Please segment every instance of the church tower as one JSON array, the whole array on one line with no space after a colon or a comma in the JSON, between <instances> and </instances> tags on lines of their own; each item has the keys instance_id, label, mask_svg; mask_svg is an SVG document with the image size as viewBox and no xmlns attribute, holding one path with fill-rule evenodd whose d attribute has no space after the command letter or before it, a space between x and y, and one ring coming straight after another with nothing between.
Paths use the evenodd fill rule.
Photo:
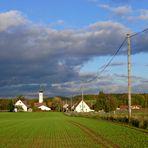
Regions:
<instances>
[{"instance_id":1,"label":"church tower","mask_svg":"<svg viewBox=\"0 0 148 148\"><path fill-rule=\"evenodd\" d=\"M43 91L41 89L39 92L39 103L43 103Z\"/></svg>"}]
</instances>

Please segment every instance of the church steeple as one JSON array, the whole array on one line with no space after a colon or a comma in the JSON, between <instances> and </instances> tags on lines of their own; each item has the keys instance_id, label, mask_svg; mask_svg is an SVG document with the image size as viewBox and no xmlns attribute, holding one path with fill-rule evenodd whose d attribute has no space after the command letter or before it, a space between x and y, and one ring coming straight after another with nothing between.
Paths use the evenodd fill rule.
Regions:
<instances>
[{"instance_id":1,"label":"church steeple","mask_svg":"<svg viewBox=\"0 0 148 148\"><path fill-rule=\"evenodd\" d=\"M43 91L44 90L40 89L39 94L39 103L43 103Z\"/></svg>"}]
</instances>

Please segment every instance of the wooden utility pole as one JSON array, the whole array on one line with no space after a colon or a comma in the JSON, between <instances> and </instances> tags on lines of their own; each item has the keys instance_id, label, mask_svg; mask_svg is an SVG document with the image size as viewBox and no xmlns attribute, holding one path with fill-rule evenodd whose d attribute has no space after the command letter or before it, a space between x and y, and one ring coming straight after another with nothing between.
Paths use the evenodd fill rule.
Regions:
<instances>
[{"instance_id":1,"label":"wooden utility pole","mask_svg":"<svg viewBox=\"0 0 148 148\"><path fill-rule=\"evenodd\" d=\"M83 92L84 88L83 81L82 84L82 111L84 111L83 108L83 104L84 96Z\"/></svg>"},{"instance_id":2,"label":"wooden utility pole","mask_svg":"<svg viewBox=\"0 0 148 148\"><path fill-rule=\"evenodd\" d=\"M71 104L70 102L71 106L70 104L71 108L71 112L72 110L72 102L73 96L71 96Z\"/></svg>"},{"instance_id":3,"label":"wooden utility pole","mask_svg":"<svg viewBox=\"0 0 148 148\"><path fill-rule=\"evenodd\" d=\"M130 123L131 115L131 70L130 57L130 47L131 49L130 40L130 34L127 34L128 49L128 118Z\"/></svg>"}]
</instances>

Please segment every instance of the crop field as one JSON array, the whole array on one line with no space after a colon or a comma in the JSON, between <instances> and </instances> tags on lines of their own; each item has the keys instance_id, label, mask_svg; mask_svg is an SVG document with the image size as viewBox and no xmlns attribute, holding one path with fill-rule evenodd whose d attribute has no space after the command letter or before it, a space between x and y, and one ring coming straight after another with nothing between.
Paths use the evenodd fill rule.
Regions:
<instances>
[{"instance_id":1,"label":"crop field","mask_svg":"<svg viewBox=\"0 0 148 148\"><path fill-rule=\"evenodd\" d=\"M148 135L147 131L140 131L136 129L133 129L105 121L87 118L77 117L70 117L66 116L62 113L52 112L47 113L45 112L40 112L36 113L0 113L0 148L86 148L113 147L117 148L119 147L128 148L126 147L133 148L148 148Z\"/></svg>"}]
</instances>

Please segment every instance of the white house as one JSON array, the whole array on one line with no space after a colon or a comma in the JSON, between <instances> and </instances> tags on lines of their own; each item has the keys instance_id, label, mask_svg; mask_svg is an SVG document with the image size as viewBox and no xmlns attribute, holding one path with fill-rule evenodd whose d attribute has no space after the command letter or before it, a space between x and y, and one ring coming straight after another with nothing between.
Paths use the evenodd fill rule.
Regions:
<instances>
[{"instance_id":1,"label":"white house","mask_svg":"<svg viewBox=\"0 0 148 148\"><path fill-rule=\"evenodd\" d=\"M52 109L44 105L40 105L42 106L37 107L44 111L50 111Z\"/></svg>"},{"instance_id":2,"label":"white house","mask_svg":"<svg viewBox=\"0 0 148 148\"><path fill-rule=\"evenodd\" d=\"M69 103L68 105L67 103L63 105L63 111L68 111Z\"/></svg>"},{"instance_id":3,"label":"white house","mask_svg":"<svg viewBox=\"0 0 148 148\"><path fill-rule=\"evenodd\" d=\"M27 106L23 101L19 100L15 103L15 107L20 107L24 110L23 111L27 112ZM15 108L16 113L17 111L17 109Z\"/></svg>"},{"instance_id":4,"label":"white house","mask_svg":"<svg viewBox=\"0 0 148 148\"><path fill-rule=\"evenodd\" d=\"M83 101L85 100L81 100L74 108L74 111L77 112L88 112L93 111L95 110L91 110L89 106Z\"/></svg>"},{"instance_id":5,"label":"white house","mask_svg":"<svg viewBox=\"0 0 148 148\"><path fill-rule=\"evenodd\" d=\"M134 110L138 110L142 108L142 106L140 105L133 105L130 107Z\"/></svg>"}]
</instances>

